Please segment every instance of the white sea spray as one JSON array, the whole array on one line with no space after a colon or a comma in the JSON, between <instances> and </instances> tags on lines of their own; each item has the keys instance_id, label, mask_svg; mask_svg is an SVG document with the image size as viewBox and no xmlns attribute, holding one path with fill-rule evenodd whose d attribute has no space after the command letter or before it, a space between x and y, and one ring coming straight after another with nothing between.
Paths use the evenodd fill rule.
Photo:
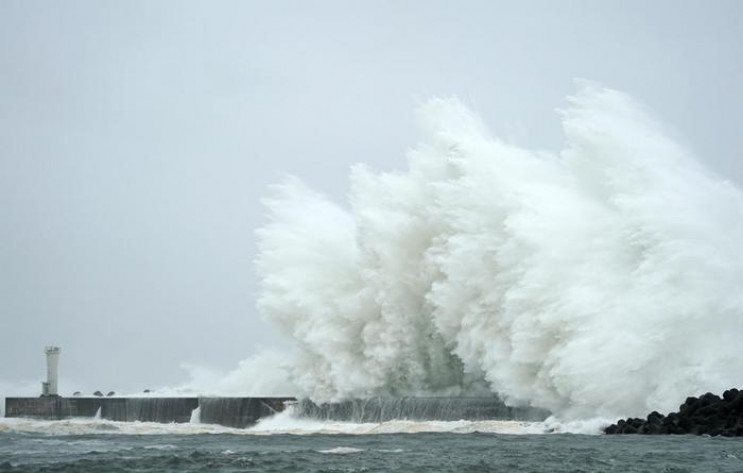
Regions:
<instances>
[{"instance_id":1,"label":"white sea spray","mask_svg":"<svg viewBox=\"0 0 743 473\"><path fill-rule=\"evenodd\" d=\"M481 120L455 99L434 99L419 112L426 139L409 154L407 171L381 174L361 165L352 168L349 206L336 204L292 177L275 186L265 202L271 222L257 232L261 244L256 266L263 282L258 304L261 313L294 340L298 351L290 376L300 393L321 401L373 395L434 393L457 394L490 389L511 404L546 408L565 419L641 415L652 409L672 411L686 395L743 385L743 358L738 355L743 332L743 255L743 195L737 187L711 173L688 151L668 137L662 126L629 96L586 82L561 114L566 140L565 150L554 153L517 148L490 136Z\"/></svg>"}]
</instances>

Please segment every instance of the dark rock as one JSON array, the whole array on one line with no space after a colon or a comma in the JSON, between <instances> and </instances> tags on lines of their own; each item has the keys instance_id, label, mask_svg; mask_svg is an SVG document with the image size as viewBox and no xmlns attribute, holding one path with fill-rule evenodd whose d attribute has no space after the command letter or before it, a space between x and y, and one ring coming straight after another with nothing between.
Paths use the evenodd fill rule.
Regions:
<instances>
[{"instance_id":1,"label":"dark rock","mask_svg":"<svg viewBox=\"0 0 743 473\"><path fill-rule=\"evenodd\" d=\"M664 416L660 414L656 411L652 411L648 416L647 419L647 423L653 425L661 425L663 421L664 417Z\"/></svg>"},{"instance_id":2,"label":"dark rock","mask_svg":"<svg viewBox=\"0 0 743 473\"><path fill-rule=\"evenodd\" d=\"M113 391L109 391L111 392L108 392L106 396L109 397L111 397L115 395L115 392Z\"/></svg>"},{"instance_id":3,"label":"dark rock","mask_svg":"<svg viewBox=\"0 0 743 473\"><path fill-rule=\"evenodd\" d=\"M742 391L737 394L737 396L730 402L730 406L734 411L739 412L743 411L743 391Z\"/></svg>"},{"instance_id":4,"label":"dark rock","mask_svg":"<svg viewBox=\"0 0 743 473\"><path fill-rule=\"evenodd\" d=\"M648 415L647 420L643 429L642 433L651 434L658 434L667 433L664 424L665 418L660 414L656 411L654 411Z\"/></svg>"},{"instance_id":5,"label":"dark rock","mask_svg":"<svg viewBox=\"0 0 743 473\"><path fill-rule=\"evenodd\" d=\"M103 393L100 391L96 391L92 394L95 396L99 397L103 397Z\"/></svg>"},{"instance_id":6,"label":"dark rock","mask_svg":"<svg viewBox=\"0 0 743 473\"><path fill-rule=\"evenodd\" d=\"M630 424L626 424L621 433L625 434L629 434L638 433L636 428L632 425Z\"/></svg>"},{"instance_id":7,"label":"dark rock","mask_svg":"<svg viewBox=\"0 0 743 473\"><path fill-rule=\"evenodd\" d=\"M695 424L694 423L691 419L690 417L682 416L679 420L677 424L678 428L683 432L690 432L693 428Z\"/></svg>"},{"instance_id":8,"label":"dark rock","mask_svg":"<svg viewBox=\"0 0 743 473\"><path fill-rule=\"evenodd\" d=\"M706 405L695 411L695 417L705 418L713 416L717 414L719 407L712 405Z\"/></svg>"},{"instance_id":9,"label":"dark rock","mask_svg":"<svg viewBox=\"0 0 743 473\"><path fill-rule=\"evenodd\" d=\"M699 398L700 403L701 401L702 406L707 406L719 403L722 399L718 396L709 392Z\"/></svg>"},{"instance_id":10,"label":"dark rock","mask_svg":"<svg viewBox=\"0 0 743 473\"><path fill-rule=\"evenodd\" d=\"M694 397L688 397L676 413L670 413L665 417L656 411L650 413L645 420L636 418L629 418L625 420L620 420L616 423L605 428L605 434L686 434L720 436L743 436L743 391L734 388L725 391L721 397L711 393L706 393L698 398Z\"/></svg>"},{"instance_id":11,"label":"dark rock","mask_svg":"<svg viewBox=\"0 0 743 473\"><path fill-rule=\"evenodd\" d=\"M698 399L693 397L688 397L684 403L679 408L679 413L683 415L690 415L694 412L700 407Z\"/></svg>"}]
</instances>

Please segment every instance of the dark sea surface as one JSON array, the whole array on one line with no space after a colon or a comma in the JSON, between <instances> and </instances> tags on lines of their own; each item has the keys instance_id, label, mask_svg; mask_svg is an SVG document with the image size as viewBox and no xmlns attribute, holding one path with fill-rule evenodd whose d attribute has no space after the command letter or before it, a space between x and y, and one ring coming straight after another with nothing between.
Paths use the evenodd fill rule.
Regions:
<instances>
[{"instance_id":1,"label":"dark sea surface","mask_svg":"<svg viewBox=\"0 0 743 473\"><path fill-rule=\"evenodd\" d=\"M293 435L289 434L261 435L245 435L225 433L195 434L155 434L139 435L99 433L80 435L52 435L40 432L0 431L0 472L261 472L604 472L743 472L743 438L676 436L619 436L563 434L519 435L484 433L407 433L366 435L326 434Z\"/></svg>"}]
</instances>

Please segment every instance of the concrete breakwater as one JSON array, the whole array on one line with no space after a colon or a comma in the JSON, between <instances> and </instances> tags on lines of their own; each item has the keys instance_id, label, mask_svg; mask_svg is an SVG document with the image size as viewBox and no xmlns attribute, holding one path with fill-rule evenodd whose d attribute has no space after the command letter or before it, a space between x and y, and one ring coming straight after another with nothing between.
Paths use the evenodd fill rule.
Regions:
<instances>
[{"instance_id":1,"label":"concrete breakwater","mask_svg":"<svg viewBox=\"0 0 743 473\"><path fill-rule=\"evenodd\" d=\"M364 399L354 399L335 403L317 404L305 399L298 401L294 411L298 416L328 421L341 421L359 423L371 422L375 423L403 419L421 421L431 420L444 421L470 420L474 421L493 420L543 421L551 414L546 410L528 407L510 407L496 396L486 397L376 397Z\"/></svg>"},{"instance_id":2,"label":"concrete breakwater","mask_svg":"<svg viewBox=\"0 0 743 473\"><path fill-rule=\"evenodd\" d=\"M33 398L5 398L5 416L53 420L59 420L77 417L92 418L98 415L103 419L114 421L134 421L168 423L187 423L191 421L193 412L198 409L200 422L242 428L255 424L259 419L284 410L287 401L296 401L292 398L227 397L222 398L196 397L175 397L171 398L149 397L113 397L109 398L91 397L78 397L68 398L54 396Z\"/></svg>"},{"instance_id":3,"label":"concrete breakwater","mask_svg":"<svg viewBox=\"0 0 743 473\"><path fill-rule=\"evenodd\" d=\"M135 421L169 423L184 423L195 421L206 424L217 424L231 427L242 428L253 425L260 419L282 411L289 405L293 405L293 413L298 417L327 421L361 423L376 423L399 419L422 421L499 420L542 421L550 415L546 410L524 407L508 407L497 396L483 397L377 397L322 404L317 404L307 399L256 397L179 397L175 398L141 397L128 398L124 397L72 397L6 398L6 417L21 417L56 420L77 417L95 417L115 421Z\"/></svg>"}]
</instances>

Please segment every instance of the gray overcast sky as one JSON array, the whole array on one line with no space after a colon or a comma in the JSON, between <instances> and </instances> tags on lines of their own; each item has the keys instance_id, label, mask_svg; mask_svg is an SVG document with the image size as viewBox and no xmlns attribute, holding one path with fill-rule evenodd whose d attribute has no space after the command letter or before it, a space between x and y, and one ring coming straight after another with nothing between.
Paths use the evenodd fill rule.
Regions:
<instances>
[{"instance_id":1,"label":"gray overcast sky","mask_svg":"<svg viewBox=\"0 0 743 473\"><path fill-rule=\"evenodd\" d=\"M563 141L555 108L564 107L575 78L588 78L629 93L653 108L712 169L741 185L743 136L743 1L316 1L214 2L4 1L0 1L0 382L44 379L43 345L62 345L62 387L130 391L184 381L181 361L229 369L258 349L281 344L279 336L258 318L254 307L257 285L252 262L256 250L253 231L265 221L259 200L282 173L296 174L315 187L341 200L347 191L347 167L361 161L383 170L403 167L405 151L416 143L413 109L429 97L457 95L475 108L496 134L523 146L558 149Z\"/></svg>"}]
</instances>

